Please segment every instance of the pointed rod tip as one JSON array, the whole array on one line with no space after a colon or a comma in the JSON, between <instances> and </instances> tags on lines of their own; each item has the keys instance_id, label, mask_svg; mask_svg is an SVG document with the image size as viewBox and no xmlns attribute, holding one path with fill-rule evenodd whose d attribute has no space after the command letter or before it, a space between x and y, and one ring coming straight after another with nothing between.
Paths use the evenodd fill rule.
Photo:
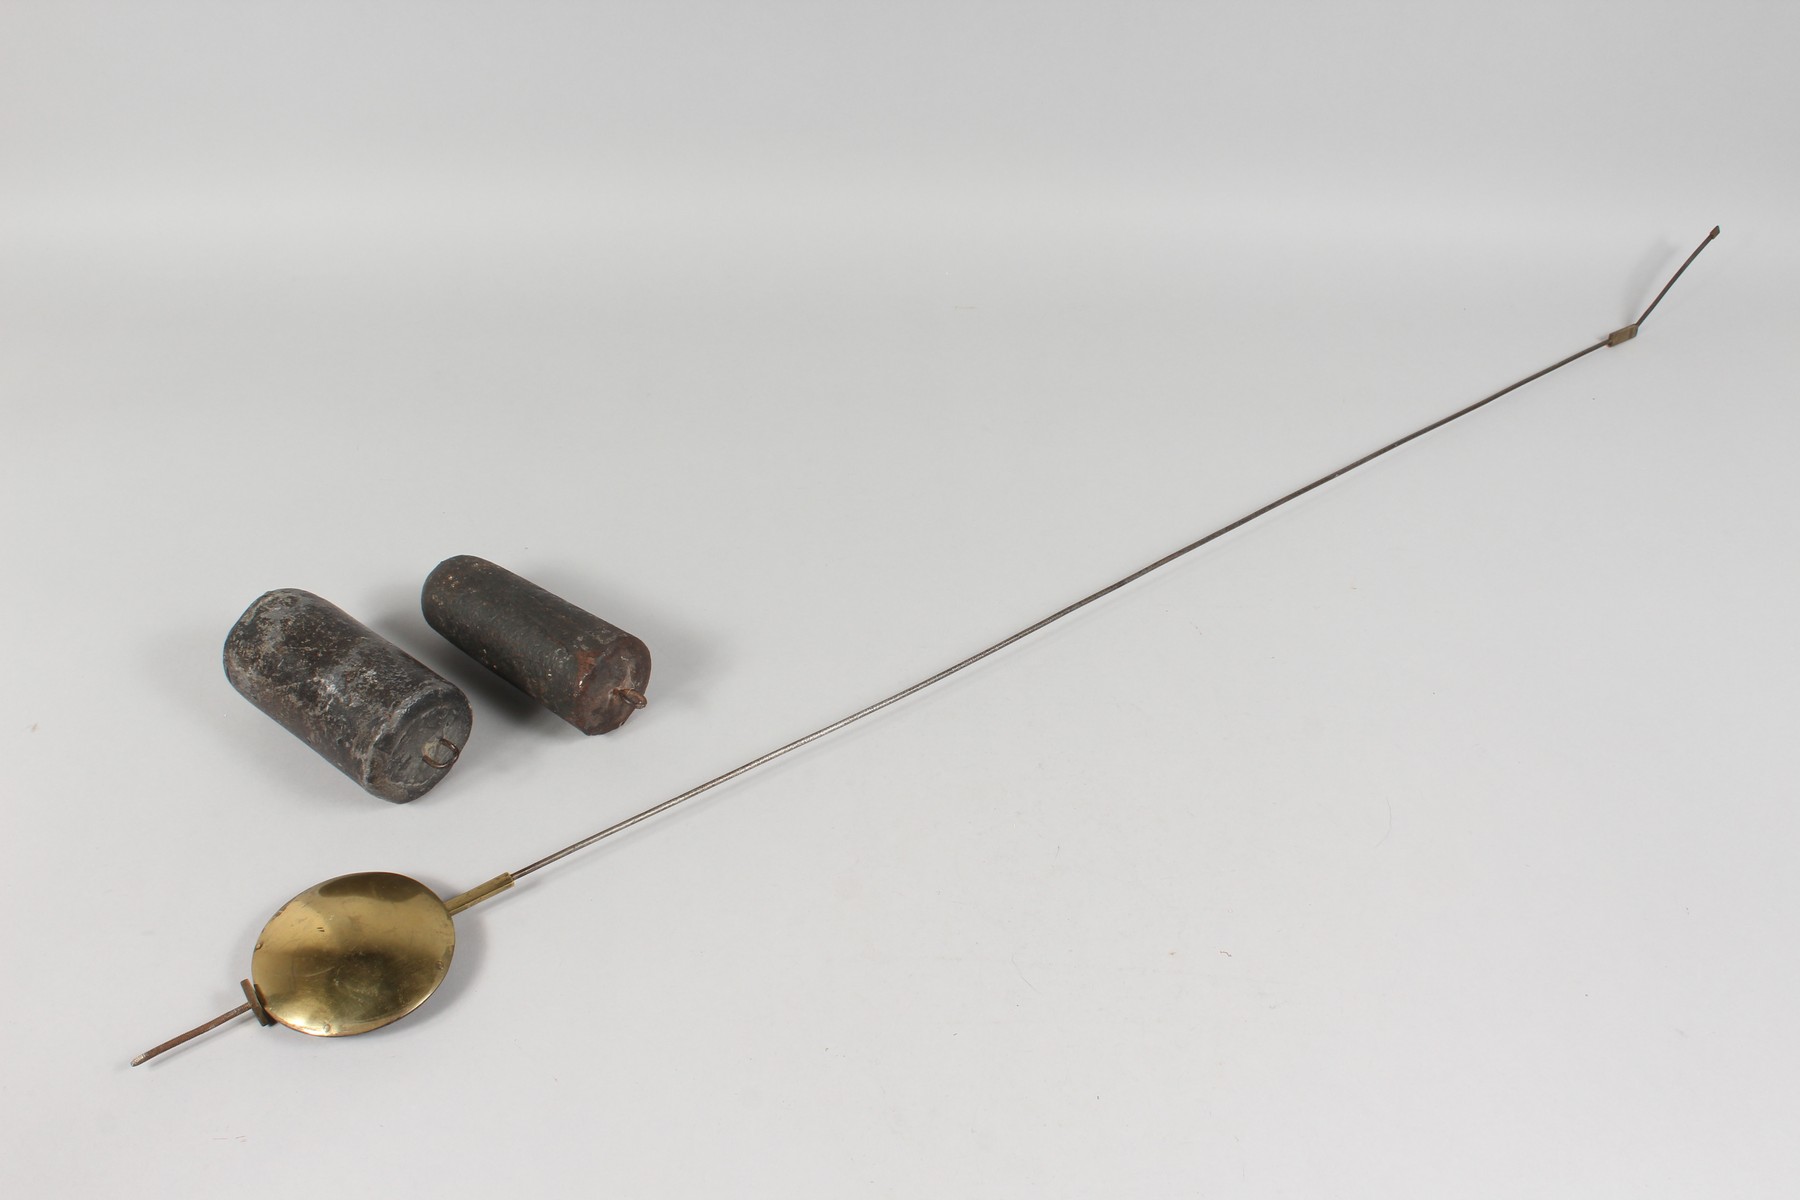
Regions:
<instances>
[{"instance_id":1,"label":"pointed rod tip","mask_svg":"<svg viewBox=\"0 0 1800 1200\"><path fill-rule=\"evenodd\" d=\"M201 1025L144 1052L131 1060L130 1066L134 1067L140 1065L161 1054L221 1026L229 1021L252 1011L251 1004L245 1003Z\"/></svg>"}]
</instances>

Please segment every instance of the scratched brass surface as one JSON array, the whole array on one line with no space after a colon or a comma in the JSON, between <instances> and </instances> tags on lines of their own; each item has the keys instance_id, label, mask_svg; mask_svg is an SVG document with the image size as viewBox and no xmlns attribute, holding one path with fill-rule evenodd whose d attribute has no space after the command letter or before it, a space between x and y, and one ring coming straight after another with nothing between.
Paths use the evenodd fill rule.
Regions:
<instances>
[{"instance_id":1,"label":"scratched brass surface","mask_svg":"<svg viewBox=\"0 0 1800 1200\"><path fill-rule=\"evenodd\" d=\"M382 1027L410 1013L436 990L449 968L455 944L454 923L445 905L428 887L406 876L384 871L345 875L317 885L288 901L265 926L254 948L251 973L270 1017L291 1028L317 1036L346 1036Z\"/></svg>"}]
</instances>

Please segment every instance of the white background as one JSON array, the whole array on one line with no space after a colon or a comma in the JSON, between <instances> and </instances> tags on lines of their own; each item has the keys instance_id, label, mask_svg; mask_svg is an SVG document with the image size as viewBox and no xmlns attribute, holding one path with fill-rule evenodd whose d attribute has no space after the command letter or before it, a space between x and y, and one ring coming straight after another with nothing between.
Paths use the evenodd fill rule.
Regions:
<instances>
[{"instance_id":1,"label":"white background","mask_svg":"<svg viewBox=\"0 0 1800 1200\"><path fill-rule=\"evenodd\" d=\"M1784 1196L1800 1173L1796 565L1798 11L1789 4L63 4L0 8L0 359L5 669L0 714L4 1174L16 1196ZM914 680L1305 480L1582 346L1629 320L1715 221L1725 229L1632 344L1600 353L1253 526L881 717L539 876L462 920L453 977L417 1016L369 1036L320 1041L242 1021L144 1069L130 1055L233 1004L261 921L293 892L352 869L406 871L447 894L490 878ZM374 801L230 691L217 661L226 628L260 591L317 590L460 683L476 706L475 736L447 783L410 807ZM495 682L422 624L416 588L439 558L487 555L643 636L656 656L650 708L617 734L589 740Z\"/></svg>"}]
</instances>

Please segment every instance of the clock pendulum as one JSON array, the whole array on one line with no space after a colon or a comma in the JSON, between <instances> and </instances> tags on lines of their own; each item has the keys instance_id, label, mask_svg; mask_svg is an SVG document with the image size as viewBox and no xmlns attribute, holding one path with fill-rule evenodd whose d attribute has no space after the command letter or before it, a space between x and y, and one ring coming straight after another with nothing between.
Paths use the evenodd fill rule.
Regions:
<instances>
[{"instance_id":1,"label":"clock pendulum","mask_svg":"<svg viewBox=\"0 0 1800 1200\"><path fill-rule=\"evenodd\" d=\"M1636 320L1554 363L1352 461L1249 512L912 685L523 866L446 899L411 877L389 872L361 872L326 880L292 898L268 921L255 943L242 1004L135 1057L133 1067L249 1013L264 1025L278 1024L312 1035L335 1037L367 1032L405 1017L433 994L449 971L456 942L455 918L464 911L513 887L518 881L580 851L872 715L942 681L1170 563L1372 461L1596 351L1631 341L1679 277L1720 231L1715 226Z\"/></svg>"}]
</instances>

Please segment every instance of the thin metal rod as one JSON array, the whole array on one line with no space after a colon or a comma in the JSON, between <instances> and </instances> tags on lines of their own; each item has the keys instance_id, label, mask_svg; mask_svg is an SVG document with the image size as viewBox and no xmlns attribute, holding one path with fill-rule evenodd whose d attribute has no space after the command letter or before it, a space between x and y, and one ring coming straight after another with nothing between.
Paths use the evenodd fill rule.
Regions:
<instances>
[{"instance_id":1,"label":"thin metal rod","mask_svg":"<svg viewBox=\"0 0 1800 1200\"><path fill-rule=\"evenodd\" d=\"M1180 558L1369 463L1609 344L1604 338L1485 397L1354 460L1218 528L930 676L849 715L614 824L511 873L517 880L770 762L878 712L969 667ZM1651 303L1652 309L1704 247L1719 233L1716 226Z\"/></svg>"},{"instance_id":2,"label":"thin metal rod","mask_svg":"<svg viewBox=\"0 0 1800 1200\"><path fill-rule=\"evenodd\" d=\"M143 1064L160 1055L216 1028L240 1016L246 1015L252 1011L250 1004L247 1002L207 1022L158 1045L132 1059L130 1065L134 1067Z\"/></svg>"},{"instance_id":3,"label":"thin metal rod","mask_svg":"<svg viewBox=\"0 0 1800 1200\"><path fill-rule=\"evenodd\" d=\"M1634 324L1640 327L1688 267L1708 244L1720 235L1720 226L1715 226L1675 272Z\"/></svg>"}]
</instances>

